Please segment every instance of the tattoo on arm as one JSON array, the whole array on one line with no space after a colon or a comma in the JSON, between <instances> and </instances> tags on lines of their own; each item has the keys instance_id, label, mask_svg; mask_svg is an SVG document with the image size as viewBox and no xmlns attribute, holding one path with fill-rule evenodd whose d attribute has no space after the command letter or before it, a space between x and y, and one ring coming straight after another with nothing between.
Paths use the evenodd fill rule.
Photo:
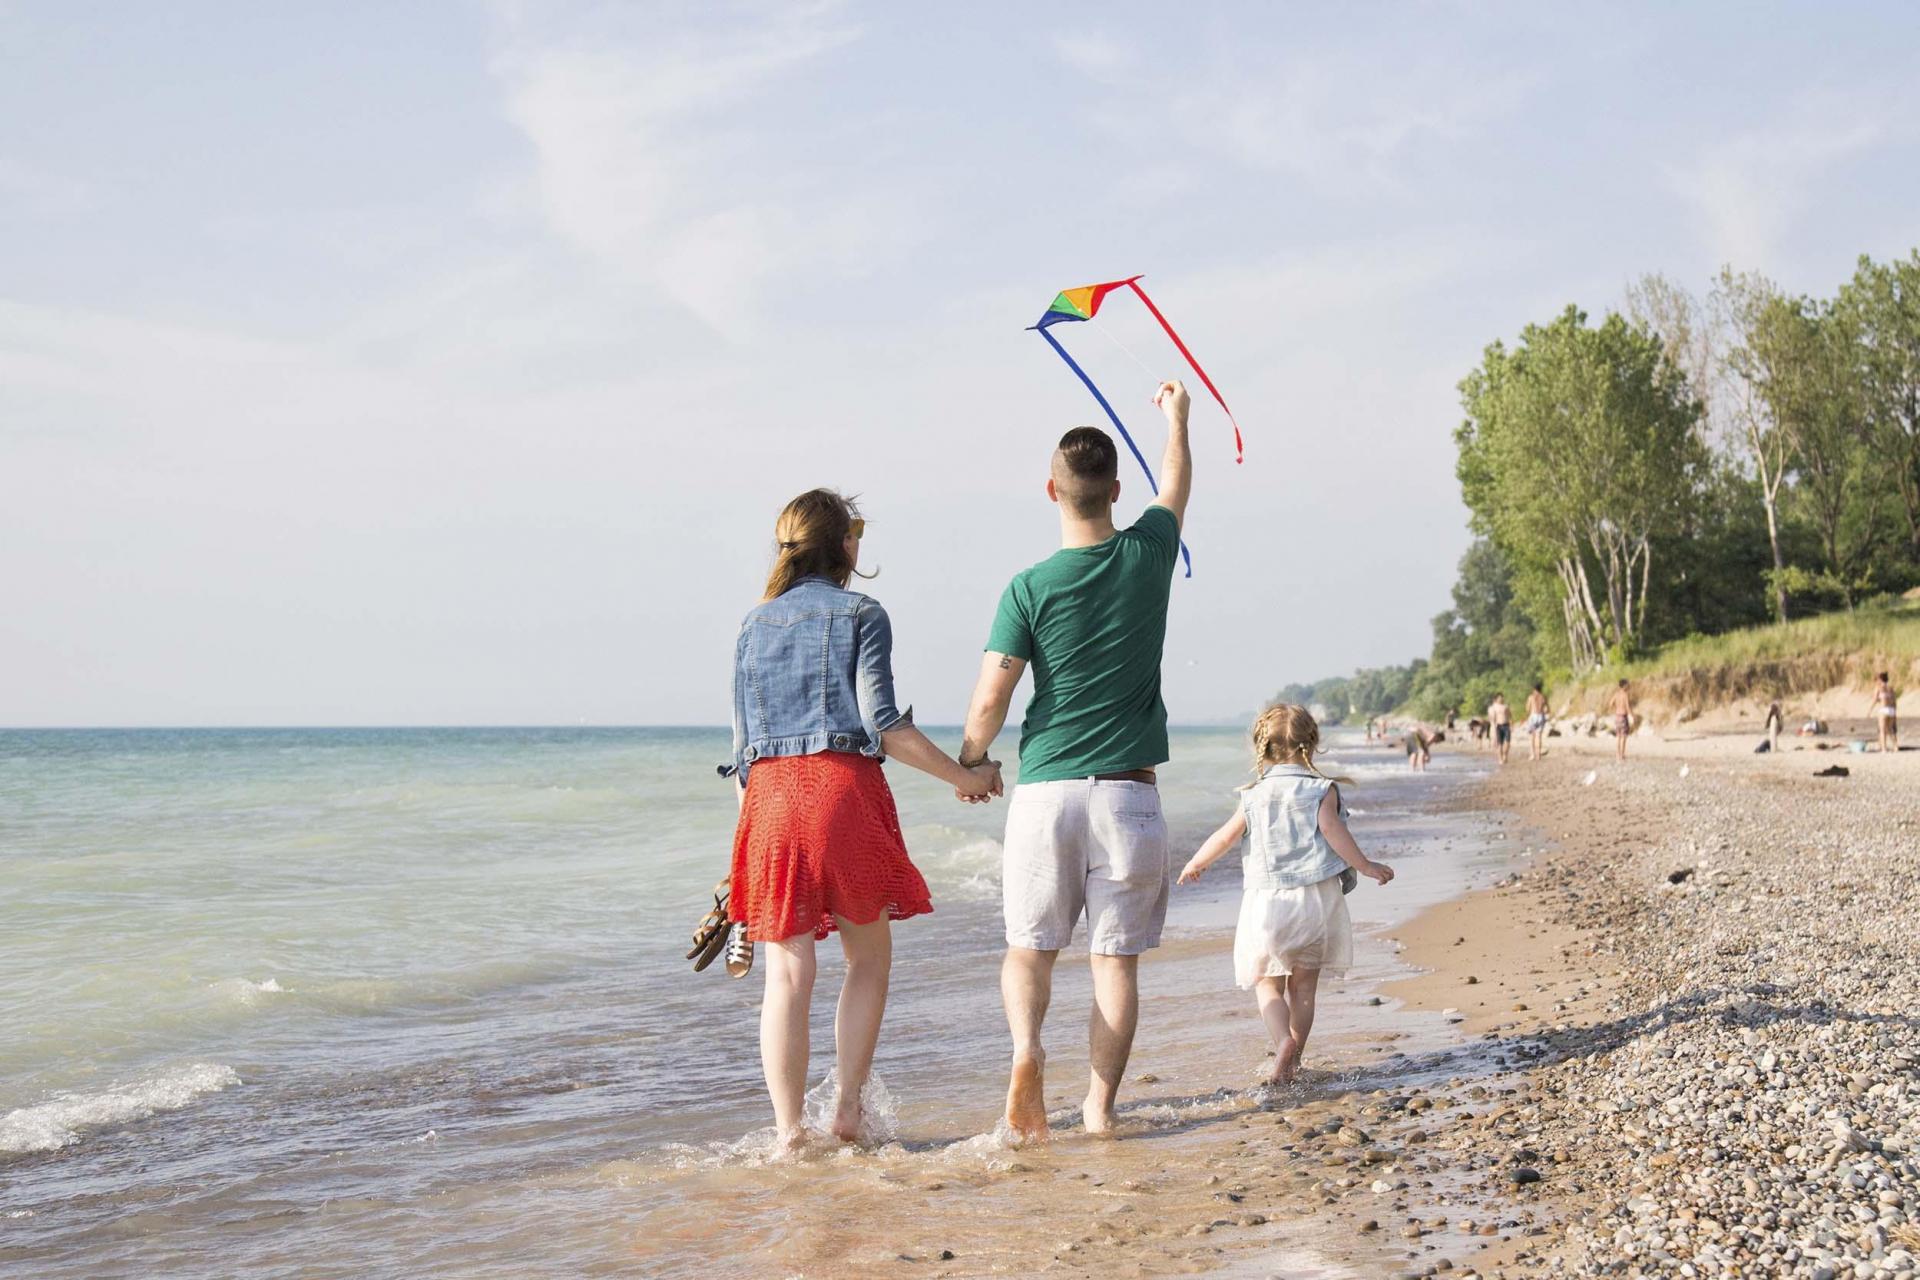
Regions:
<instances>
[{"instance_id":1,"label":"tattoo on arm","mask_svg":"<svg viewBox=\"0 0 1920 1280\"><path fill-rule=\"evenodd\" d=\"M1007 670L1011 668L1013 659L1008 655L1002 655L998 665L1000 670Z\"/></svg>"}]
</instances>

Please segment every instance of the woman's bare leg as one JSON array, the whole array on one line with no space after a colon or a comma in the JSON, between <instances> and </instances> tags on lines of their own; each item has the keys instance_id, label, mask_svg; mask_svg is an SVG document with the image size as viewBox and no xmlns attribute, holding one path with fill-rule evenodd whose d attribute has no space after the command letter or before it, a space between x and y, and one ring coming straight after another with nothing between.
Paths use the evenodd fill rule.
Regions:
<instances>
[{"instance_id":1,"label":"woman's bare leg","mask_svg":"<svg viewBox=\"0 0 1920 1280\"><path fill-rule=\"evenodd\" d=\"M816 970L815 941L810 931L765 946L765 985L760 1024L761 1058L774 1110L779 1141L788 1148L798 1147L804 1139L802 1120L809 1051L809 1011Z\"/></svg>"},{"instance_id":2,"label":"woman's bare leg","mask_svg":"<svg viewBox=\"0 0 1920 1280\"><path fill-rule=\"evenodd\" d=\"M1255 983L1255 994L1260 1014L1269 1034L1275 1053L1274 1064L1267 1081L1272 1084L1281 1084L1290 1081L1297 1053L1291 1034L1289 1005L1286 994L1284 977L1263 977Z\"/></svg>"},{"instance_id":3,"label":"woman's bare leg","mask_svg":"<svg viewBox=\"0 0 1920 1280\"><path fill-rule=\"evenodd\" d=\"M835 917L848 964L835 1022L837 1095L832 1132L845 1142L858 1140L861 1119L860 1098L869 1075L888 995L891 957L890 923L884 914L879 920L863 925Z\"/></svg>"}]
</instances>

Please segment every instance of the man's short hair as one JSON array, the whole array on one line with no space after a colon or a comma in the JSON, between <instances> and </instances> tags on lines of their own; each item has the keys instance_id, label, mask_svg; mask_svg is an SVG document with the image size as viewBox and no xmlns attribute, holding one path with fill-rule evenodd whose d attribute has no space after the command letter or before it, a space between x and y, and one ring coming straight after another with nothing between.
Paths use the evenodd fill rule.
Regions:
<instances>
[{"instance_id":1,"label":"man's short hair","mask_svg":"<svg viewBox=\"0 0 1920 1280\"><path fill-rule=\"evenodd\" d=\"M1625 689L1628 685L1628 679L1623 677L1618 680L1618 687Z\"/></svg>"},{"instance_id":2,"label":"man's short hair","mask_svg":"<svg viewBox=\"0 0 1920 1280\"><path fill-rule=\"evenodd\" d=\"M1052 477L1058 498L1074 515L1083 518L1099 516L1110 508L1112 487L1117 478L1118 458L1114 442L1106 432L1092 426L1081 426L1068 431L1061 439L1052 460Z\"/></svg>"}]
</instances>

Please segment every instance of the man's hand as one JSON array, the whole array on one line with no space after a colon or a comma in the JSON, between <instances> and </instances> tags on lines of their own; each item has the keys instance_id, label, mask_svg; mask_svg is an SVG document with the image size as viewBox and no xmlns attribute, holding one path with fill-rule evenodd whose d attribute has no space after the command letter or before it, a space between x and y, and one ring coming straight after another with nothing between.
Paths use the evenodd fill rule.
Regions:
<instances>
[{"instance_id":1,"label":"man's hand","mask_svg":"<svg viewBox=\"0 0 1920 1280\"><path fill-rule=\"evenodd\" d=\"M1004 787L1001 776L1001 763L993 760L984 760L968 767L974 777L974 786L955 789L956 798L967 803L988 803L992 798L1004 795Z\"/></svg>"},{"instance_id":2,"label":"man's hand","mask_svg":"<svg viewBox=\"0 0 1920 1280\"><path fill-rule=\"evenodd\" d=\"M1180 380L1169 380L1161 383L1154 396L1153 404L1162 409L1171 425L1181 426L1187 422L1190 406L1190 396Z\"/></svg>"}]
</instances>

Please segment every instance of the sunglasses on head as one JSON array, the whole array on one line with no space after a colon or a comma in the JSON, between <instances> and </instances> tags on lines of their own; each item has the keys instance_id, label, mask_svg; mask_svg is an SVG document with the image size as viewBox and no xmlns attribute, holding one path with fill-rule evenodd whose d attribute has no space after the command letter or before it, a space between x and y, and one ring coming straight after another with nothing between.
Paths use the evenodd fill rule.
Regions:
<instances>
[{"instance_id":1,"label":"sunglasses on head","mask_svg":"<svg viewBox=\"0 0 1920 1280\"><path fill-rule=\"evenodd\" d=\"M854 518L850 520L849 533L854 539L859 540L863 538L865 523L864 518Z\"/></svg>"}]
</instances>

